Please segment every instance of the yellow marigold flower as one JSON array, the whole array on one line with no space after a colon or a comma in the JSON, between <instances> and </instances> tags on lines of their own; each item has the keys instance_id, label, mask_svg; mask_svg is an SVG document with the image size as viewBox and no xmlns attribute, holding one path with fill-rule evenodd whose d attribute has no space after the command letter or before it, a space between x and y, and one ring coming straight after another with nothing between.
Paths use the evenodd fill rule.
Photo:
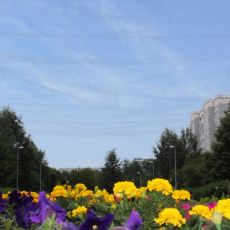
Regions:
<instances>
[{"instance_id":1,"label":"yellow marigold flower","mask_svg":"<svg viewBox=\"0 0 230 230\"><path fill-rule=\"evenodd\" d=\"M135 196L136 195L136 191L137 189L133 182L129 182L125 181L123 182L117 182L114 186L113 190L115 195L119 198L123 198L123 192L125 193L127 198L129 199Z\"/></svg>"},{"instance_id":2,"label":"yellow marigold flower","mask_svg":"<svg viewBox=\"0 0 230 230\"><path fill-rule=\"evenodd\" d=\"M70 196L73 198L75 198L77 193L75 189L74 189L70 192Z\"/></svg>"},{"instance_id":3,"label":"yellow marigold flower","mask_svg":"<svg viewBox=\"0 0 230 230\"><path fill-rule=\"evenodd\" d=\"M39 194L35 192L30 192L30 195L34 198L33 202L38 202L38 200Z\"/></svg>"},{"instance_id":4,"label":"yellow marigold flower","mask_svg":"<svg viewBox=\"0 0 230 230\"><path fill-rule=\"evenodd\" d=\"M226 199L222 200L219 200L215 208L213 209L221 211L224 218L225 217L229 219L230 219L230 199Z\"/></svg>"},{"instance_id":5,"label":"yellow marigold flower","mask_svg":"<svg viewBox=\"0 0 230 230\"><path fill-rule=\"evenodd\" d=\"M71 191L72 189L71 185L67 186L67 191Z\"/></svg>"},{"instance_id":6,"label":"yellow marigold flower","mask_svg":"<svg viewBox=\"0 0 230 230\"><path fill-rule=\"evenodd\" d=\"M162 192L163 194L168 195L173 192L173 189L171 185L168 181L169 180L159 179L161 178L157 178L155 179L151 180L153 181L148 181L148 183L147 187L150 192L154 190L158 192Z\"/></svg>"},{"instance_id":7,"label":"yellow marigold flower","mask_svg":"<svg viewBox=\"0 0 230 230\"><path fill-rule=\"evenodd\" d=\"M108 202L112 203L115 202L114 196L111 194L109 194L105 197L105 201Z\"/></svg>"},{"instance_id":8,"label":"yellow marigold flower","mask_svg":"<svg viewBox=\"0 0 230 230\"><path fill-rule=\"evenodd\" d=\"M65 191L65 188L63 186L57 185L59 186L55 186L52 193L50 194L53 196L57 197L62 196L66 198L68 198L68 194L66 189Z\"/></svg>"},{"instance_id":9,"label":"yellow marigold flower","mask_svg":"<svg viewBox=\"0 0 230 230\"><path fill-rule=\"evenodd\" d=\"M161 225L166 224L166 225L171 224L175 226L181 227L182 225L186 223L186 219L184 218L183 218L178 209L172 208L165 208L164 210L159 213L159 217L154 219L156 223L158 223L161 227Z\"/></svg>"},{"instance_id":10,"label":"yellow marigold flower","mask_svg":"<svg viewBox=\"0 0 230 230\"><path fill-rule=\"evenodd\" d=\"M72 217L75 217L77 214L82 213L86 214L87 210L85 206L78 206L78 208L73 210L72 211Z\"/></svg>"},{"instance_id":11,"label":"yellow marigold flower","mask_svg":"<svg viewBox=\"0 0 230 230\"><path fill-rule=\"evenodd\" d=\"M189 211L189 215L200 215L206 219L211 219L212 221L213 215L212 217L213 211L213 210L210 211L208 207L203 205L198 205L194 207L193 207L191 211Z\"/></svg>"},{"instance_id":12,"label":"yellow marigold flower","mask_svg":"<svg viewBox=\"0 0 230 230\"><path fill-rule=\"evenodd\" d=\"M8 194L2 194L2 199L7 199L8 198Z\"/></svg>"},{"instance_id":13,"label":"yellow marigold flower","mask_svg":"<svg viewBox=\"0 0 230 230\"><path fill-rule=\"evenodd\" d=\"M55 196L50 196L49 200L50 198L50 201L56 201L57 200Z\"/></svg>"},{"instance_id":14,"label":"yellow marigold flower","mask_svg":"<svg viewBox=\"0 0 230 230\"><path fill-rule=\"evenodd\" d=\"M172 195L172 198L176 200L182 199L180 200L187 200L185 199L190 200L191 196L190 192L189 192L185 190L175 190Z\"/></svg>"},{"instance_id":15,"label":"yellow marigold flower","mask_svg":"<svg viewBox=\"0 0 230 230\"><path fill-rule=\"evenodd\" d=\"M84 191L81 191L78 195L77 193L76 198L80 197L83 196L81 197L92 196L93 198L94 195L92 190L88 190Z\"/></svg>"},{"instance_id":16,"label":"yellow marigold flower","mask_svg":"<svg viewBox=\"0 0 230 230\"><path fill-rule=\"evenodd\" d=\"M54 187L53 191L65 190L65 188L63 186L59 185L58 185Z\"/></svg>"},{"instance_id":17,"label":"yellow marigold flower","mask_svg":"<svg viewBox=\"0 0 230 230\"><path fill-rule=\"evenodd\" d=\"M141 193L140 189L136 189L136 192L135 197L137 198L141 198Z\"/></svg>"},{"instance_id":18,"label":"yellow marigold flower","mask_svg":"<svg viewBox=\"0 0 230 230\"><path fill-rule=\"evenodd\" d=\"M103 196L103 192L102 191L98 189L96 193L95 192L95 197L99 197Z\"/></svg>"},{"instance_id":19,"label":"yellow marigold flower","mask_svg":"<svg viewBox=\"0 0 230 230\"><path fill-rule=\"evenodd\" d=\"M113 205L112 203L111 208L116 209L117 206L114 204Z\"/></svg>"},{"instance_id":20,"label":"yellow marigold flower","mask_svg":"<svg viewBox=\"0 0 230 230\"><path fill-rule=\"evenodd\" d=\"M23 193L25 196L28 196L28 192L26 191L21 191L20 193L23 197Z\"/></svg>"},{"instance_id":21,"label":"yellow marigold flower","mask_svg":"<svg viewBox=\"0 0 230 230\"><path fill-rule=\"evenodd\" d=\"M87 188L84 184L80 183L79 183L77 184L76 185L76 190L81 191L86 191L87 189Z\"/></svg>"}]
</instances>

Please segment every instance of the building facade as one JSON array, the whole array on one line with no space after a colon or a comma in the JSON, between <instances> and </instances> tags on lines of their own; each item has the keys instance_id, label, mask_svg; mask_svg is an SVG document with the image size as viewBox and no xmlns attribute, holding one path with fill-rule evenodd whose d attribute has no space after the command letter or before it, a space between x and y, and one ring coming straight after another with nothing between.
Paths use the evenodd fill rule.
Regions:
<instances>
[{"instance_id":1,"label":"building facade","mask_svg":"<svg viewBox=\"0 0 230 230\"><path fill-rule=\"evenodd\" d=\"M204 103L203 107L200 111L196 111L191 114L190 121L190 127L192 131L197 137L198 143L198 147L203 149L206 150L210 150L211 143L215 141L214 132L215 134L216 129L220 122L219 119L225 116L223 112L228 109L228 104L230 100L230 95L218 95L215 99L210 99Z\"/></svg>"}]
</instances>

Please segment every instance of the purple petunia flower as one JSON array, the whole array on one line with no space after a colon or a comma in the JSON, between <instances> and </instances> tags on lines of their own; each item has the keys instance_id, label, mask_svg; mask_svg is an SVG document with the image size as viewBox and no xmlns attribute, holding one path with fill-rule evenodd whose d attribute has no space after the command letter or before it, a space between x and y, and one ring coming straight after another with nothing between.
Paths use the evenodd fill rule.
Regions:
<instances>
[{"instance_id":1,"label":"purple petunia flower","mask_svg":"<svg viewBox=\"0 0 230 230\"><path fill-rule=\"evenodd\" d=\"M30 218L29 218L32 213L36 211L39 207L38 203L34 204L32 204L33 198L32 196L27 196L23 194L22 198L20 198L17 209L14 213L16 217L16 220L19 226L23 228L28 228L31 223Z\"/></svg>"},{"instance_id":2,"label":"purple petunia flower","mask_svg":"<svg viewBox=\"0 0 230 230\"><path fill-rule=\"evenodd\" d=\"M17 209L17 205L20 203L22 195L21 197L21 194L16 190L15 190L8 195L9 199L9 204L12 205L13 203L17 203L16 204L15 208Z\"/></svg>"},{"instance_id":3,"label":"purple petunia flower","mask_svg":"<svg viewBox=\"0 0 230 230\"><path fill-rule=\"evenodd\" d=\"M67 221L63 222L63 223L61 227L61 230L79 230L77 226L76 227L73 223Z\"/></svg>"},{"instance_id":4,"label":"purple petunia flower","mask_svg":"<svg viewBox=\"0 0 230 230\"><path fill-rule=\"evenodd\" d=\"M19 209L14 212L15 213L16 219L17 222L20 227L25 228L29 227L31 223L30 216L39 209L39 203L35 203L33 204L27 203L26 206L18 208Z\"/></svg>"},{"instance_id":5,"label":"purple petunia flower","mask_svg":"<svg viewBox=\"0 0 230 230\"><path fill-rule=\"evenodd\" d=\"M143 223L141 219L139 218L140 214L134 210L132 210L132 212L129 218L126 222L125 226L121 226L113 228L113 230L139 230L139 226L143 225Z\"/></svg>"},{"instance_id":6,"label":"purple petunia flower","mask_svg":"<svg viewBox=\"0 0 230 230\"><path fill-rule=\"evenodd\" d=\"M94 229L102 230L108 230L111 224L114 217L114 215L110 214L108 214L103 217L97 217L96 213L92 210L87 210L87 216L86 220L82 224L78 226L78 230L86 230L93 229L95 228L93 227L98 227Z\"/></svg>"},{"instance_id":7,"label":"purple petunia flower","mask_svg":"<svg viewBox=\"0 0 230 230\"><path fill-rule=\"evenodd\" d=\"M59 224L65 221L65 217L67 216L67 212L54 202L50 201L46 196L45 192L43 190L39 195L39 199L38 197L39 203L39 209L30 216L30 220L33 222L38 223L41 225L43 224L46 219L47 216L51 218L52 214L54 214L55 212L56 216L57 224Z\"/></svg>"},{"instance_id":8,"label":"purple petunia flower","mask_svg":"<svg viewBox=\"0 0 230 230\"><path fill-rule=\"evenodd\" d=\"M0 191L0 213L4 213L6 208L6 205L5 205L7 201L7 199L2 199L2 194Z\"/></svg>"}]
</instances>

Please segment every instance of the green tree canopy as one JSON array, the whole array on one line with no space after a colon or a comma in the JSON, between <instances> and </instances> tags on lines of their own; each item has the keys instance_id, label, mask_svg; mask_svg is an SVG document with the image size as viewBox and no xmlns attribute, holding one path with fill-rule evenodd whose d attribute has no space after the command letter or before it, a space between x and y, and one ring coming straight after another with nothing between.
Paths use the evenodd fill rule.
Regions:
<instances>
[{"instance_id":1,"label":"green tree canopy","mask_svg":"<svg viewBox=\"0 0 230 230\"><path fill-rule=\"evenodd\" d=\"M70 172L69 183L73 186L74 186L78 183L82 183L90 190L94 190L94 188L96 185L96 179L94 170L93 170L89 168L77 168L79 169L75 169Z\"/></svg>"},{"instance_id":2,"label":"green tree canopy","mask_svg":"<svg viewBox=\"0 0 230 230\"><path fill-rule=\"evenodd\" d=\"M115 183L121 181L122 177L121 164L120 160L117 156L115 150L114 148L113 150L108 152L105 158L105 164L103 168L102 169L100 177L100 188L105 188L108 192L112 193L113 192L113 188Z\"/></svg>"},{"instance_id":3,"label":"green tree canopy","mask_svg":"<svg viewBox=\"0 0 230 230\"><path fill-rule=\"evenodd\" d=\"M47 191L51 191L56 184L56 181L60 180L65 181L65 179L62 175L58 170L49 168L47 162L45 158L45 151L39 150L31 138L31 136L26 133L23 122L21 117L16 115L16 113L9 107L3 107L0 113L0 154L1 158L0 163L0 187L9 187L16 188L17 182L17 148L20 146L24 147L18 151L19 155L18 164L18 168L19 190L27 190L40 191L40 163L42 169L41 173L42 177L42 189Z\"/></svg>"}]
</instances>

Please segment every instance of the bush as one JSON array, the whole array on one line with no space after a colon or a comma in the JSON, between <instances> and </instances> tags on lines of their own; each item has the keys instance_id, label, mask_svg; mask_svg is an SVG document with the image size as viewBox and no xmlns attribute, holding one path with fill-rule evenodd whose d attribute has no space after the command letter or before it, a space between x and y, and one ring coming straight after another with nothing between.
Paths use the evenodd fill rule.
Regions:
<instances>
[{"instance_id":1,"label":"bush","mask_svg":"<svg viewBox=\"0 0 230 230\"><path fill-rule=\"evenodd\" d=\"M195 200L199 200L202 198L208 197L210 198L213 196L220 198L221 198L224 193L225 196L229 196L229 190L228 192L229 187L229 183L227 180L223 180L225 181L213 182L211 183L203 186L192 189L186 189L192 194L192 198Z\"/></svg>"},{"instance_id":2,"label":"bush","mask_svg":"<svg viewBox=\"0 0 230 230\"><path fill-rule=\"evenodd\" d=\"M8 191L13 192L11 191L18 190L16 188L6 187L5 188L1 187L0 188L0 192L3 194L7 194Z\"/></svg>"}]
</instances>

